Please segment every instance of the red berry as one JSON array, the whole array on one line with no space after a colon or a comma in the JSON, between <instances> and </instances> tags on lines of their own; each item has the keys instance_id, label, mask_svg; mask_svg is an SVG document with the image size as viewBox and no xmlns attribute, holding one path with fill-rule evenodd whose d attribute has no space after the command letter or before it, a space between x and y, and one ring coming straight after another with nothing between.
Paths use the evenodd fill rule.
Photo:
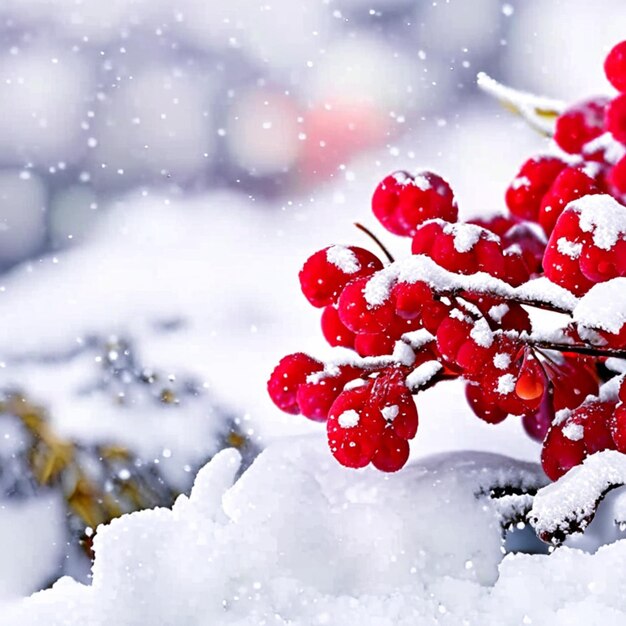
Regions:
<instances>
[{"instance_id":1,"label":"red berry","mask_svg":"<svg viewBox=\"0 0 626 626\"><path fill-rule=\"evenodd\" d=\"M525 270L528 276L540 272L542 260L547 241L534 229L528 224L520 223L515 225L508 230L501 236L502 244L505 248L505 252L514 246L521 250L521 254L525 265Z\"/></svg>"},{"instance_id":2,"label":"red berry","mask_svg":"<svg viewBox=\"0 0 626 626\"><path fill-rule=\"evenodd\" d=\"M342 465L355 468L364 467L370 462L379 445L380 439L386 423L380 412L376 412L367 410L367 404L371 390L370 384L354 389L343 391L334 402L329 412L327 427L328 441L331 452Z\"/></svg>"},{"instance_id":3,"label":"red berry","mask_svg":"<svg viewBox=\"0 0 626 626\"><path fill-rule=\"evenodd\" d=\"M469 382L466 386L466 398L470 407L477 417L490 424L496 424L501 422L508 416L508 412L500 408L494 403L489 401L485 396L479 385Z\"/></svg>"},{"instance_id":4,"label":"red berry","mask_svg":"<svg viewBox=\"0 0 626 626\"><path fill-rule=\"evenodd\" d=\"M515 391L518 396L524 400L532 401L539 400L543 397L546 386L546 378L541 366L537 360L529 356L525 359L516 382Z\"/></svg>"},{"instance_id":5,"label":"red berry","mask_svg":"<svg viewBox=\"0 0 626 626\"><path fill-rule=\"evenodd\" d=\"M501 318L498 325L503 329L508 330L514 330L518 332L524 331L529 332L532 330L532 324L528 312L520 305L516 303L512 303L505 305L508 309Z\"/></svg>"},{"instance_id":6,"label":"red berry","mask_svg":"<svg viewBox=\"0 0 626 626\"><path fill-rule=\"evenodd\" d=\"M457 355L462 345L468 340L470 332L472 328L472 323L461 315L457 317L448 317L440 323L436 336L438 349L442 357L452 364L456 364L457 359Z\"/></svg>"},{"instance_id":7,"label":"red berry","mask_svg":"<svg viewBox=\"0 0 626 626\"><path fill-rule=\"evenodd\" d=\"M606 449L615 449L615 444L611 430L611 421L615 408L615 404L610 402L591 401L580 406L551 427L545 439L542 454L542 464L545 472L552 480L556 480L574 466L580 464L587 456Z\"/></svg>"},{"instance_id":8,"label":"red berry","mask_svg":"<svg viewBox=\"0 0 626 626\"><path fill-rule=\"evenodd\" d=\"M614 46L606 58L604 64L604 68L606 76L610 83L619 91L626 91L626 41L623 41Z\"/></svg>"},{"instance_id":9,"label":"red berry","mask_svg":"<svg viewBox=\"0 0 626 626\"><path fill-rule=\"evenodd\" d=\"M344 387L347 383L360 377L363 373L360 369L350 366L341 366L333 376L325 373L317 376L309 377L314 379L299 385L296 398L301 414L314 421L325 421L331 406Z\"/></svg>"},{"instance_id":10,"label":"red berry","mask_svg":"<svg viewBox=\"0 0 626 626\"><path fill-rule=\"evenodd\" d=\"M297 397L297 402L302 415L314 421L326 421L329 409L341 390L332 380L327 379L312 383L304 383L298 388Z\"/></svg>"},{"instance_id":11,"label":"red berry","mask_svg":"<svg viewBox=\"0 0 626 626\"><path fill-rule=\"evenodd\" d=\"M541 200L558 175L566 165L563 161L555 157L543 156L537 156L526 161L507 190L505 198L507 206L512 214L521 219L537 222Z\"/></svg>"},{"instance_id":12,"label":"red berry","mask_svg":"<svg viewBox=\"0 0 626 626\"><path fill-rule=\"evenodd\" d=\"M398 437L391 428L387 428L382 434L378 449L372 458L372 464L378 469L385 472L395 472L401 469L407 462L409 455L409 445L406 439Z\"/></svg>"},{"instance_id":13,"label":"red berry","mask_svg":"<svg viewBox=\"0 0 626 626\"><path fill-rule=\"evenodd\" d=\"M553 427L549 430L543 445L541 457L541 461L543 469L547 476L553 481L558 479L570 469L582 463L586 455L583 440L571 440L564 434L562 429Z\"/></svg>"},{"instance_id":14,"label":"red berry","mask_svg":"<svg viewBox=\"0 0 626 626\"><path fill-rule=\"evenodd\" d=\"M555 128L554 140L566 152L573 154L578 154L582 153L584 146L604 132L604 123L605 109L608 99L600 97L578 103L569 107L558 117Z\"/></svg>"},{"instance_id":15,"label":"red berry","mask_svg":"<svg viewBox=\"0 0 626 626\"><path fill-rule=\"evenodd\" d=\"M539 216L539 222L547 236L551 234L558 218L566 206L570 202L588 194L601 193L595 181L577 168L566 167L557 177L550 188L541 201Z\"/></svg>"},{"instance_id":16,"label":"red berry","mask_svg":"<svg viewBox=\"0 0 626 626\"><path fill-rule=\"evenodd\" d=\"M558 365L557 371L558 375L552 376L554 410L559 411L563 409L573 409L579 406L589 396L595 396L599 393L598 376L594 368L589 366L577 356L566 357L563 362Z\"/></svg>"},{"instance_id":17,"label":"red berry","mask_svg":"<svg viewBox=\"0 0 626 626\"><path fill-rule=\"evenodd\" d=\"M555 413L553 403L553 398L552 391L549 387L544 394L539 407L535 412L526 414L522 416L522 424L527 434L533 439L540 442L543 441L554 419Z\"/></svg>"},{"instance_id":18,"label":"red berry","mask_svg":"<svg viewBox=\"0 0 626 626\"><path fill-rule=\"evenodd\" d=\"M437 333L437 330L442 320L448 316L450 307L439 301L434 301L423 309L421 318L424 328L434 335Z\"/></svg>"},{"instance_id":19,"label":"red berry","mask_svg":"<svg viewBox=\"0 0 626 626\"><path fill-rule=\"evenodd\" d=\"M424 306L428 306L433 300L432 292L429 286L425 282L405 283L396 283L392 291L392 299L395 304L395 312L401 319L411 320L419 317Z\"/></svg>"},{"instance_id":20,"label":"red berry","mask_svg":"<svg viewBox=\"0 0 626 626\"><path fill-rule=\"evenodd\" d=\"M405 378L406 372L401 369L391 368L376 379L373 384L370 400L371 410L380 412L388 425L398 437L405 439L411 439L415 437L418 426L418 412L412 395L405 384Z\"/></svg>"},{"instance_id":21,"label":"red berry","mask_svg":"<svg viewBox=\"0 0 626 626\"><path fill-rule=\"evenodd\" d=\"M267 385L269 395L278 408L288 413L297 415L300 411L296 397L299 387L305 383L308 376L323 369L323 364L315 359L303 353L296 353L283 357L272 373Z\"/></svg>"},{"instance_id":22,"label":"red berry","mask_svg":"<svg viewBox=\"0 0 626 626\"><path fill-rule=\"evenodd\" d=\"M324 307L336 302L342 290L348 282L357 278L371 275L383 267L381 262L377 257L367 250L359 247L338 245L325 248L317 252L306 261L299 275L302 292L311 304L316 307Z\"/></svg>"},{"instance_id":23,"label":"red berry","mask_svg":"<svg viewBox=\"0 0 626 626\"><path fill-rule=\"evenodd\" d=\"M582 235L579 224L579 215L573 210L568 207L559 217L547 245L543 261L545 275L553 282L567 289L575 295L580 296L587 292L594 283L583 275L580 267L579 260L582 249Z\"/></svg>"},{"instance_id":24,"label":"red berry","mask_svg":"<svg viewBox=\"0 0 626 626\"><path fill-rule=\"evenodd\" d=\"M609 182L617 193L620 195L626 195L626 156L624 156L610 169L608 177Z\"/></svg>"},{"instance_id":25,"label":"red berry","mask_svg":"<svg viewBox=\"0 0 626 626\"><path fill-rule=\"evenodd\" d=\"M360 356L376 356L392 354L396 339L384 332L378 333L358 333L355 337L354 348Z\"/></svg>"},{"instance_id":26,"label":"red berry","mask_svg":"<svg viewBox=\"0 0 626 626\"><path fill-rule=\"evenodd\" d=\"M370 278L362 277L352 281L343 289L338 304L338 312L340 319L346 327L356 333L377 333L384 332L394 319L394 308L390 299L378 305L372 305L368 303L365 293L366 286Z\"/></svg>"},{"instance_id":27,"label":"red berry","mask_svg":"<svg viewBox=\"0 0 626 626\"><path fill-rule=\"evenodd\" d=\"M610 420L610 425L612 436L618 451L625 453L626 451L626 405L620 404L616 408L614 413Z\"/></svg>"},{"instance_id":28,"label":"red berry","mask_svg":"<svg viewBox=\"0 0 626 626\"><path fill-rule=\"evenodd\" d=\"M626 143L626 94L621 94L614 99L607 105L606 114L606 123L607 129L613 136L616 140L622 143Z\"/></svg>"},{"instance_id":29,"label":"red berry","mask_svg":"<svg viewBox=\"0 0 626 626\"><path fill-rule=\"evenodd\" d=\"M386 229L395 234L403 236L413 236L418 225L429 219L438 218L448 221L456 221L458 213L453 194L447 182L437 175L431 172L422 172L412 176L405 172L395 172L384 179L375 190L372 200L372 208L375 215Z\"/></svg>"},{"instance_id":30,"label":"red berry","mask_svg":"<svg viewBox=\"0 0 626 626\"><path fill-rule=\"evenodd\" d=\"M321 324L322 332L327 342L334 347L339 346L351 348L355 346L355 334L347 328L340 319L337 309L333 306L329 304L323 311L321 319Z\"/></svg>"}]
</instances>

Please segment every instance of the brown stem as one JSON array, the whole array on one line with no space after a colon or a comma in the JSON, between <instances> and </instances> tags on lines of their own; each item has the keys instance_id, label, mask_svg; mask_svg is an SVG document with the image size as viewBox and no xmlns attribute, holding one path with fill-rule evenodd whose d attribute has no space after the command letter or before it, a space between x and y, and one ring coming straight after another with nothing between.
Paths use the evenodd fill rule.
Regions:
<instances>
[{"instance_id":1,"label":"brown stem","mask_svg":"<svg viewBox=\"0 0 626 626\"><path fill-rule=\"evenodd\" d=\"M366 227L359 222L355 222L354 225L360 230L369 236L379 247L388 259L390 263L393 263L395 260L383 243L381 242L379 238Z\"/></svg>"},{"instance_id":2,"label":"brown stem","mask_svg":"<svg viewBox=\"0 0 626 626\"><path fill-rule=\"evenodd\" d=\"M626 350L613 348L605 348L583 344L561 344L556 342L542 341L530 341L526 344L544 349L553 350L561 352L568 352L599 357L605 356L608 357L622 358L626 359Z\"/></svg>"},{"instance_id":3,"label":"brown stem","mask_svg":"<svg viewBox=\"0 0 626 626\"><path fill-rule=\"evenodd\" d=\"M518 296L505 296L485 290L486 291L476 291L468 292L487 296L491 296L502 300L502 303L506 304L511 302L540 309L557 313L566 314L571 316L571 310L554 304L530 299L525 299ZM464 291L458 291L457 294L463 296Z\"/></svg>"}]
</instances>

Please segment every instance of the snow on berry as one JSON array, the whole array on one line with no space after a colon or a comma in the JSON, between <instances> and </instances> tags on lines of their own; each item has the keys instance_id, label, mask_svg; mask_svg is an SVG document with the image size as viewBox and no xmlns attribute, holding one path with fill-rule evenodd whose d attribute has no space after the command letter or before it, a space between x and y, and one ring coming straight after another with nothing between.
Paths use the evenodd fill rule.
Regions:
<instances>
[{"instance_id":1,"label":"snow on berry","mask_svg":"<svg viewBox=\"0 0 626 626\"><path fill-rule=\"evenodd\" d=\"M515 378L512 374L508 373L503 375L498 378L497 383L497 393L503 395L509 394L513 392L515 388Z\"/></svg>"},{"instance_id":2,"label":"snow on berry","mask_svg":"<svg viewBox=\"0 0 626 626\"><path fill-rule=\"evenodd\" d=\"M351 428L357 426L359 422L359 413L354 410L347 410L342 413L337 419L339 424L342 428Z\"/></svg>"}]
</instances>

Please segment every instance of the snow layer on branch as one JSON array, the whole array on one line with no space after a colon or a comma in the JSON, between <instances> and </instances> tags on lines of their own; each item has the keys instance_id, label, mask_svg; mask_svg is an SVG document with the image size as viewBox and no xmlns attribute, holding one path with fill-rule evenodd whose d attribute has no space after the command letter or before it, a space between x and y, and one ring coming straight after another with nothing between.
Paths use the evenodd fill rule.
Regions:
<instances>
[{"instance_id":1,"label":"snow layer on branch","mask_svg":"<svg viewBox=\"0 0 626 626\"><path fill-rule=\"evenodd\" d=\"M617 334L626 322L626 278L619 277L608 281L594 285L580 300L573 312L573 317L575 321L587 327L601 329Z\"/></svg>"},{"instance_id":2,"label":"snow layer on branch","mask_svg":"<svg viewBox=\"0 0 626 626\"><path fill-rule=\"evenodd\" d=\"M505 298L516 298L531 299L541 303L549 304L569 312L577 303L577 298L567 290L551 282L545 277L534 280L515 288L507 283L484 272L480 272L470 275L462 275L447 271L425 255L413 255L407 258L393 263L376 273L367 283L364 290L365 299L371 307L382 305L389 297L393 286L397 282L414 283L420 281L427 283L430 287L440 292L467 291L490 294Z\"/></svg>"},{"instance_id":3,"label":"snow layer on branch","mask_svg":"<svg viewBox=\"0 0 626 626\"><path fill-rule=\"evenodd\" d=\"M91 587L64 578L48 590L4 609L0 618L1 625L132 626L141 624L198 626L209 624L251 626L260 624L398 626L422 624L505 626L524 623L563 626L625 623L626 601L619 575L626 562L626 541L619 541L590 554L564 547L549 555L509 555L502 559L499 509L524 508L524 498L501 497L499 502L474 496L514 482L525 489L540 486L543 479L536 465L518 463L500 456L470 453L432 457L389 477L373 471L350 471L336 465L323 450L318 438L294 440L267 449L233 487L239 455L225 450L200 472L190 497L181 496L171 510L158 509L125 516L100 529L95 542L96 556Z\"/></svg>"},{"instance_id":4,"label":"snow layer on branch","mask_svg":"<svg viewBox=\"0 0 626 626\"><path fill-rule=\"evenodd\" d=\"M535 497L530 516L537 533L547 537L558 536L574 529L585 529L594 514L597 504L607 491L612 488L626 484L626 455L615 451L608 450L589 456L581 466L574 467L558 481L541 489Z\"/></svg>"},{"instance_id":5,"label":"snow layer on branch","mask_svg":"<svg viewBox=\"0 0 626 626\"><path fill-rule=\"evenodd\" d=\"M421 364L412 372L406 377L406 386L410 389L416 390L428 383L442 368L442 365L438 361L432 360Z\"/></svg>"}]
</instances>

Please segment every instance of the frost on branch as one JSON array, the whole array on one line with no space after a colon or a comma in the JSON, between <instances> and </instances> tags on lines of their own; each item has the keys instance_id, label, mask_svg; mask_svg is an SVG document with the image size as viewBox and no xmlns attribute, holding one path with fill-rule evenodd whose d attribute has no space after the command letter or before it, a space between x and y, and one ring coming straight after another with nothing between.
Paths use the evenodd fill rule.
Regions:
<instances>
[{"instance_id":1,"label":"frost on branch","mask_svg":"<svg viewBox=\"0 0 626 626\"><path fill-rule=\"evenodd\" d=\"M626 95L585 100L570 106L516 92L481 74L478 81L483 88L548 133L555 135L551 153L528 157L514 177L504 196L507 214L459 222L455 192L445 180L431 171L390 173L377 185L372 198L372 212L386 230L410 241L405 258L393 260L374 234L371 239L383 249L389 264L362 248L334 246L318 251L306 261L299 276L303 293L312 305L324 309L320 320L327 343L340 349L340 357L325 363L299 353L283 359L270 377L268 389L275 403L285 410L326 424L329 448L339 463L356 469L371 464L387 473L401 469L409 457L409 443L418 433L419 392L440 382L457 379L465 385L467 403L479 419L494 425L512 416L520 420L529 436L542 443L541 463L549 479L557 480L596 453L608 450L626 452L626 393L620 362L626 359L626 205ZM519 514L528 507L530 494L505 494ZM610 81L619 85L622 66L614 60L605 67Z\"/></svg>"}]
</instances>

